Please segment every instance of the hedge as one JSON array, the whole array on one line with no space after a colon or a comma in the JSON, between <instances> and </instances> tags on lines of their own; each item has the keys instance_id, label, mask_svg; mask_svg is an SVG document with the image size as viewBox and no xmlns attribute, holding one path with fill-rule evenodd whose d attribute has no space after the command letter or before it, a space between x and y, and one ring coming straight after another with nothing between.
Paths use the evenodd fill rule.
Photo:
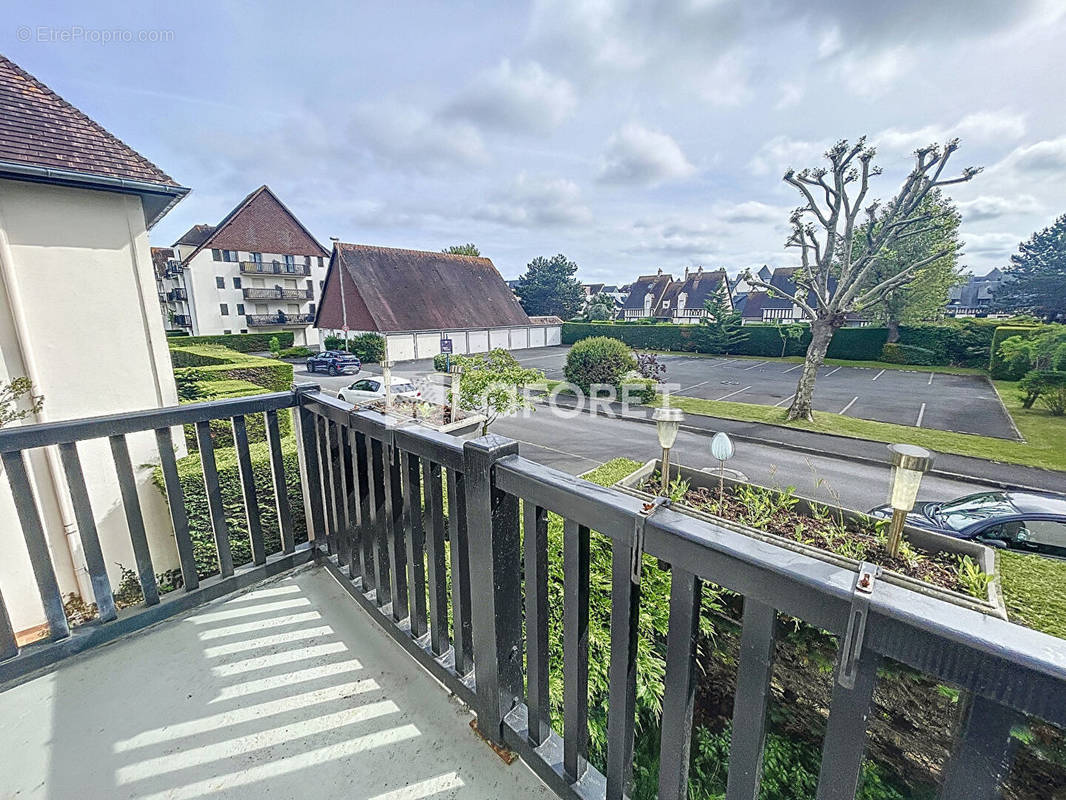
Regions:
<instances>
[{"instance_id":1,"label":"hedge","mask_svg":"<svg viewBox=\"0 0 1066 800\"><path fill-rule=\"evenodd\" d=\"M348 340L348 352L358 356L363 363L378 363L384 359L386 345L385 338L379 334L372 332L368 332L352 336ZM344 350L344 338L337 336L328 336L324 339L323 344L326 350Z\"/></svg>"},{"instance_id":2,"label":"hedge","mask_svg":"<svg viewBox=\"0 0 1066 800\"><path fill-rule=\"evenodd\" d=\"M619 339L634 348L643 349L686 352L712 352L708 330L702 325L657 324L653 325L565 322L562 326L562 343L569 344L594 336L604 336ZM836 333L827 353L828 357L855 360L878 360L887 336L887 328L843 328ZM778 326L757 324L743 326L749 337L730 350L730 354L770 357L781 356L783 343ZM785 349L784 355L803 355L810 342L809 328L797 339L789 339L784 343Z\"/></svg>"},{"instance_id":3,"label":"hedge","mask_svg":"<svg viewBox=\"0 0 1066 800\"><path fill-rule=\"evenodd\" d=\"M933 352L936 359L933 364L969 367L987 367L997 323L983 320L947 320L937 324L901 325L899 329L899 345L920 347Z\"/></svg>"},{"instance_id":4,"label":"hedge","mask_svg":"<svg viewBox=\"0 0 1066 800\"><path fill-rule=\"evenodd\" d=\"M242 353L269 352L271 339L276 337L281 347L286 348L294 345L294 333L290 331L279 332L240 334L229 334L209 336L191 336L183 338L180 342L173 346L185 347L199 345L220 345Z\"/></svg>"},{"instance_id":5,"label":"hedge","mask_svg":"<svg viewBox=\"0 0 1066 800\"><path fill-rule=\"evenodd\" d=\"M883 348L880 360L887 363L931 366L943 363L933 350L917 346L897 343L886 343Z\"/></svg>"},{"instance_id":6,"label":"hedge","mask_svg":"<svg viewBox=\"0 0 1066 800\"><path fill-rule=\"evenodd\" d=\"M991 354L989 364L989 370L992 378L1004 380L1020 380L1028 370L1029 366L1012 365L1004 361L999 352L1000 346L1004 340L1016 336L1031 337L1039 332L1040 328L1036 326L1008 325L996 326L991 345Z\"/></svg>"},{"instance_id":7,"label":"hedge","mask_svg":"<svg viewBox=\"0 0 1066 800\"><path fill-rule=\"evenodd\" d=\"M220 572L199 453L194 453L178 461L178 474L183 494L198 575L202 578ZM229 448L216 450L216 462L234 566L239 566L251 562L250 545L238 464L235 451ZM269 448L264 442L250 446L257 502L267 553L278 552L281 548ZM282 439L281 445L285 469L287 493L291 512L295 541L299 543L307 540L307 534L295 438L291 436ZM166 496L161 470L158 466L154 472L154 483Z\"/></svg>"}]
</instances>

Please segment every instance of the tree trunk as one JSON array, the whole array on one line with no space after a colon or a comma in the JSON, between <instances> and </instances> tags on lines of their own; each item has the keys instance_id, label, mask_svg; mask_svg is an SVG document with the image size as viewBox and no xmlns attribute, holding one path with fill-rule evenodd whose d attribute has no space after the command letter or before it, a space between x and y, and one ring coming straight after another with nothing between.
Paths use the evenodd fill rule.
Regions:
<instances>
[{"instance_id":1,"label":"tree trunk","mask_svg":"<svg viewBox=\"0 0 1066 800\"><path fill-rule=\"evenodd\" d=\"M887 337L887 343L894 343L898 341L900 337L899 328L899 321L891 318L887 323L888 336Z\"/></svg>"},{"instance_id":2,"label":"tree trunk","mask_svg":"<svg viewBox=\"0 0 1066 800\"><path fill-rule=\"evenodd\" d=\"M825 319L820 318L811 322L811 341L808 348L795 395L787 416L787 420L803 419L813 421L812 401L817 371L823 364L828 347L835 332L841 326L833 318Z\"/></svg>"}]
</instances>

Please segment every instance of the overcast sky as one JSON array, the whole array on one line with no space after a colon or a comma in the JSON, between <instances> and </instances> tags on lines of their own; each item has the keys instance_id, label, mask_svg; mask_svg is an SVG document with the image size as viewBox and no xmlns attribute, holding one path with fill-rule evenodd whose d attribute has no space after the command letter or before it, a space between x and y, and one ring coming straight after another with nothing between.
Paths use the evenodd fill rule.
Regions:
<instances>
[{"instance_id":1,"label":"overcast sky","mask_svg":"<svg viewBox=\"0 0 1066 800\"><path fill-rule=\"evenodd\" d=\"M81 0L76 3L24 3L6 10L0 32L1 51L194 191L152 230L153 245L168 245L194 222L215 223L251 190L266 182L320 239L427 249L473 240L507 278L517 277L532 257L562 252L578 263L582 280L622 283L660 267L678 274L691 264L734 271L750 265L793 263L784 244L788 214L798 198L780 179L785 168L815 165L831 141L868 134L885 169L871 194L887 198L908 170L913 147L952 136L963 139L955 167L984 166L984 173L953 193L964 215L965 264L979 273L1006 263L1019 242L1066 211L1066 3L1053 0L899 0L883 3L824 0L681 0L666 3L557 0L527 3L469 2L327 4L312 2L139 4ZM65 34L97 39L105 29L169 41L117 43L59 41Z\"/></svg>"}]
</instances>

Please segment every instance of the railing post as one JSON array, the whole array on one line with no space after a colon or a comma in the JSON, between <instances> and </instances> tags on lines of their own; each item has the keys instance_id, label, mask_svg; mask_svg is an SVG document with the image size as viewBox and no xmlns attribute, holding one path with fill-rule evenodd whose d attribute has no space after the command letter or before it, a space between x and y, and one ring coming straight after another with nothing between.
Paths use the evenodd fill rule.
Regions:
<instances>
[{"instance_id":1,"label":"railing post","mask_svg":"<svg viewBox=\"0 0 1066 800\"><path fill-rule=\"evenodd\" d=\"M305 490L305 500L309 507L307 511L310 523L308 537L314 547L319 547L326 532L324 517L325 512L322 491L322 481L319 466L319 457L315 426L315 416L304 407L305 396L321 391L317 384L295 384L293 390L297 397L297 419L300 435L297 440L303 455L303 463L304 473L301 477Z\"/></svg>"},{"instance_id":2,"label":"railing post","mask_svg":"<svg viewBox=\"0 0 1066 800\"><path fill-rule=\"evenodd\" d=\"M464 443L464 471L467 495L467 518L471 596L477 598L471 609L475 682L478 722L480 732L495 743L502 744L502 720L522 693L522 617L520 561L520 531L518 499L495 489L495 465L501 458L518 454L517 442L492 434Z\"/></svg>"}]
</instances>

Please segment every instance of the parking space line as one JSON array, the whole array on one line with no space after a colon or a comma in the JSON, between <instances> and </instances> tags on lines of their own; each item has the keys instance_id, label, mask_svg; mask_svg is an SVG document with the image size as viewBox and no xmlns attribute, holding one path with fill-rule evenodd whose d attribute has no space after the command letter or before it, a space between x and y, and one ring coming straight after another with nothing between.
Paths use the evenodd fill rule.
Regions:
<instances>
[{"instance_id":1,"label":"parking space line","mask_svg":"<svg viewBox=\"0 0 1066 800\"><path fill-rule=\"evenodd\" d=\"M929 375L929 379L928 380L927 385L931 385L933 381L934 375L936 374L931 372Z\"/></svg>"},{"instance_id":2,"label":"parking space line","mask_svg":"<svg viewBox=\"0 0 1066 800\"><path fill-rule=\"evenodd\" d=\"M845 414L855 403L859 399L857 395L838 413L841 415Z\"/></svg>"},{"instance_id":3,"label":"parking space line","mask_svg":"<svg viewBox=\"0 0 1066 800\"><path fill-rule=\"evenodd\" d=\"M547 358L561 357L561 356L565 357L564 354L556 353L549 354L531 358L520 359L524 361L528 361L541 360Z\"/></svg>"},{"instance_id":4,"label":"parking space line","mask_svg":"<svg viewBox=\"0 0 1066 800\"><path fill-rule=\"evenodd\" d=\"M800 368L805 365L802 362L786 370L781 374L786 374L792 371Z\"/></svg>"},{"instance_id":5,"label":"parking space line","mask_svg":"<svg viewBox=\"0 0 1066 800\"><path fill-rule=\"evenodd\" d=\"M745 371L753 369L766 363L768 363L767 361L763 361L746 368L745 368L741 371Z\"/></svg>"},{"instance_id":6,"label":"parking space line","mask_svg":"<svg viewBox=\"0 0 1066 800\"><path fill-rule=\"evenodd\" d=\"M715 399L718 401L725 400L726 398L734 396L748 390L752 388L752 386L747 386L743 388L727 394L721 397Z\"/></svg>"},{"instance_id":7,"label":"parking space line","mask_svg":"<svg viewBox=\"0 0 1066 800\"><path fill-rule=\"evenodd\" d=\"M711 382L711 380L707 380L687 387L684 387L678 391L683 392L695 388L697 388Z\"/></svg>"},{"instance_id":8,"label":"parking space line","mask_svg":"<svg viewBox=\"0 0 1066 800\"><path fill-rule=\"evenodd\" d=\"M822 377L828 377L834 374L834 373L838 371L843 367L837 367L831 371L824 376Z\"/></svg>"},{"instance_id":9,"label":"parking space line","mask_svg":"<svg viewBox=\"0 0 1066 800\"><path fill-rule=\"evenodd\" d=\"M877 375L872 378L873 381L875 381L882 375L883 375L886 370L882 369Z\"/></svg>"},{"instance_id":10,"label":"parking space line","mask_svg":"<svg viewBox=\"0 0 1066 800\"><path fill-rule=\"evenodd\" d=\"M789 402L794 399L795 395L794 394L774 404L774 407L779 407Z\"/></svg>"},{"instance_id":11,"label":"parking space line","mask_svg":"<svg viewBox=\"0 0 1066 800\"><path fill-rule=\"evenodd\" d=\"M924 415L926 408L926 403L922 402L915 425L915 427L921 427Z\"/></svg>"}]
</instances>

